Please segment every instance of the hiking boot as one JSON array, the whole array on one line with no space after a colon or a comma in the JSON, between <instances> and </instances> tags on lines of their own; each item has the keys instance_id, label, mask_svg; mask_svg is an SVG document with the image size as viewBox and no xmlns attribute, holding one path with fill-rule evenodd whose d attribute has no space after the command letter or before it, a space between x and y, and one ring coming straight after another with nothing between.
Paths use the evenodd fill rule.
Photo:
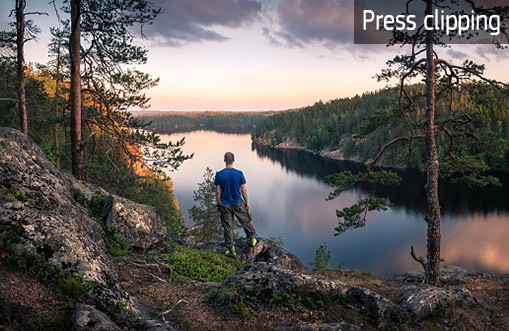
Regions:
<instances>
[{"instance_id":1,"label":"hiking boot","mask_svg":"<svg viewBox=\"0 0 509 331\"><path fill-rule=\"evenodd\" d=\"M233 245L230 249L226 250L224 254L227 256L234 258L236 257L235 247Z\"/></svg>"},{"instance_id":2,"label":"hiking boot","mask_svg":"<svg viewBox=\"0 0 509 331\"><path fill-rule=\"evenodd\" d=\"M256 247L255 246L257 242L256 238L252 237L254 238L250 238L250 243L252 247Z\"/></svg>"}]
</instances>

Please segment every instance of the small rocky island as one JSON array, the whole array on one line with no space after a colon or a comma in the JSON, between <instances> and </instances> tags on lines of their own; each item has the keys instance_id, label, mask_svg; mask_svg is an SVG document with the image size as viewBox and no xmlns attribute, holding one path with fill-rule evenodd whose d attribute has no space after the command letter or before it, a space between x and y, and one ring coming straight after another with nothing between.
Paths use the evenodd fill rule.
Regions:
<instances>
[{"instance_id":1,"label":"small rocky island","mask_svg":"<svg viewBox=\"0 0 509 331\"><path fill-rule=\"evenodd\" d=\"M0 330L11 330L319 330L509 330L509 275L496 276L467 271L453 266L443 266L441 288L422 285L422 273L407 273L384 279L355 270L310 271L297 257L269 239L261 238L255 247L250 247L245 239L236 240L238 258L234 260L221 254L224 249L221 242L204 243L187 234L168 234L164 217L153 207L138 204L111 194L97 186L78 181L69 173L56 169L45 157L37 145L15 129L0 128Z\"/></svg>"}]
</instances>

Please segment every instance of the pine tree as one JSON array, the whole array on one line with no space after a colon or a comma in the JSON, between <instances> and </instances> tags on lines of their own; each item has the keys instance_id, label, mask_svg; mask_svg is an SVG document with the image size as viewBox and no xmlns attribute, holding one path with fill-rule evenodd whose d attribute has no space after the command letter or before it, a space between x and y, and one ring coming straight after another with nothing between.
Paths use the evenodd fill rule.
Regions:
<instances>
[{"instance_id":1,"label":"pine tree","mask_svg":"<svg viewBox=\"0 0 509 331\"><path fill-rule=\"evenodd\" d=\"M482 174L488 166L472 157L460 157L457 152L465 144L483 144L472 124L472 116L465 109L455 110L453 102L461 90L469 87L482 88L487 84L506 90L508 85L488 79L483 76L484 67L467 60L461 65L455 65L440 58L434 46L445 46L445 32L439 32L418 28L415 33L394 31L390 46L399 43L411 46L410 54L399 56L388 62L389 68L382 71L378 76L379 80L389 80L395 77L398 81L399 95L398 106L390 112L381 112L371 117L362 133L364 137L375 131L380 127L390 125L402 128L399 135L386 143L374 158L367 162L367 173L354 174L345 172L328 177L327 182L338 187L328 198L335 198L345 190L360 183L367 182L373 184L371 195L352 206L336 212L342 221L336 230L340 233L351 227L364 226L367 211L387 209L388 201L374 198L375 185L398 183L400 179L395 173L388 171L372 171L371 169L390 148L396 145L403 145L410 149L423 146L426 166L427 180L425 187L427 208L425 218L427 225L427 257L417 257L412 246L411 251L412 258L421 264L424 270L424 282L433 285L439 285L440 275L441 250L440 227L440 207L438 193L438 178L441 163L447 166L441 171L446 175L456 177L472 184L484 186L489 184L500 185L498 179ZM464 4L477 12L490 15L495 14L500 15L502 22L502 43L506 43L508 39L507 23L509 19L509 6L502 7L484 8L479 5L480 1L465 0ZM422 75L425 82L424 102L425 106L424 114L418 116L419 96L409 95L407 88L408 80ZM426 0L425 15L431 15L435 6L449 6L458 5L459 0ZM448 115L438 119L435 110L441 96L449 100ZM443 142L447 160L439 160L439 142ZM503 47L500 41L494 40L496 47ZM407 15L410 6L414 0L409 0L407 4Z\"/></svg>"},{"instance_id":2,"label":"pine tree","mask_svg":"<svg viewBox=\"0 0 509 331\"><path fill-rule=\"evenodd\" d=\"M200 227L200 234L199 232L200 239L207 242L221 238L222 230L219 213L216 206L216 187L214 183L214 175L211 168L207 167L203 176L204 180L200 183L198 183L198 189L193 192L193 198L197 205L193 206L189 211L189 215L196 225Z\"/></svg>"}]
</instances>

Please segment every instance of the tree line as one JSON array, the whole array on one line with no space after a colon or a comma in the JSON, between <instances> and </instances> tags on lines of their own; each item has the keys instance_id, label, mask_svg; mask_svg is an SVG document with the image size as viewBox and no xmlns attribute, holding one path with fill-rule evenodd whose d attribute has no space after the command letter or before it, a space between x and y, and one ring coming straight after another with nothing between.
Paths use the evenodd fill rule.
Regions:
<instances>
[{"instance_id":1,"label":"tree line","mask_svg":"<svg viewBox=\"0 0 509 331\"><path fill-rule=\"evenodd\" d=\"M375 155L389 139L402 133L405 129L395 122L388 121L376 124L376 132L367 137L362 134L374 128L370 121L387 118L399 109L397 103L399 92L398 88L387 88L380 90L348 98L337 99L326 102L320 101L311 106L277 113L258 123L253 134L254 138L260 138L270 146L276 146L288 138L293 138L302 146L309 150L317 152L324 151L340 150L344 158L365 162ZM472 117L472 125L478 129L482 144L459 144L456 151L461 156L470 155L489 166L493 170L509 171L509 151L507 142L509 138L509 99L507 91L483 83L477 82L457 88L448 98L438 98L436 104L437 119L446 118L451 107ZM407 167L421 169L425 168L424 158L417 148L412 149L406 148L395 148L386 152L381 163L386 166ZM421 119L425 109L424 97L425 89L424 84L415 84L405 87L408 94L412 99L415 110L407 116L414 121ZM444 160L447 152L447 134L438 134L438 153Z\"/></svg>"},{"instance_id":2,"label":"tree line","mask_svg":"<svg viewBox=\"0 0 509 331\"><path fill-rule=\"evenodd\" d=\"M179 132L187 132L197 130L209 130L224 133L251 133L257 125L261 121L274 112L210 112L193 112L181 113L173 112L161 114L144 115L141 111L140 118L150 123L146 129L159 133L169 134Z\"/></svg>"},{"instance_id":3,"label":"tree line","mask_svg":"<svg viewBox=\"0 0 509 331\"><path fill-rule=\"evenodd\" d=\"M133 44L134 39L142 36L133 31L143 31L143 26L151 23L161 11L150 2L143 0L66 0L59 9L55 0L51 2L56 18L54 26L50 27L51 40L48 46L50 61L46 63L26 64L24 50L25 43L33 41L41 31L32 17L48 13L26 12L27 0L16 0L10 16L12 20L9 30L0 31L0 125L18 128L39 144L47 157L59 168L70 170L77 179L91 181L114 193L141 203L145 203L158 207L176 230L182 227L183 219L173 195L171 179L163 172L177 169L190 155L184 155L181 148L185 141L163 143L158 135L145 130L147 123L126 111L130 107L147 108L149 99L142 91L155 86L159 80L137 69L147 61L147 50Z\"/></svg>"}]
</instances>

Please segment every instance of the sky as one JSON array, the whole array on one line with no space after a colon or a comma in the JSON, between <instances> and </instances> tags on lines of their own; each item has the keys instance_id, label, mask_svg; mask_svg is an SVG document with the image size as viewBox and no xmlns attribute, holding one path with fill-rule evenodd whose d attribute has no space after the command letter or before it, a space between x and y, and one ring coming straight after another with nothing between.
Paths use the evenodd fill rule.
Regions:
<instances>
[{"instance_id":1,"label":"sky","mask_svg":"<svg viewBox=\"0 0 509 331\"><path fill-rule=\"evenodd\" d=\"M145 92L151 99L150 110L274 110L295 108L342 97L349 97L385 87L386 83L377 81L372 77L385 67L386 61L405 51L398 46L390 47L383 45L355 45L353 41L353 0L152 0L162 11L153 24L144 28L147 39L135 41L148 49L148 63L138 68L160 79L159 85ZM467 58L486 65L486 77L509 82L509 50L498 50L489 45L455 45L438 51L441 57L460 65ZM26 59L30 62L47 63L47 45L50 37L49 26L59 26L50 0L27 0L27 11L47 12L49 16L30 16L42 30L38 40L26 44ZM0 30L7 29L10 11L14 6L14 0L1 0L0 5ZM62 19L68 14L60 12Z\"/></svg>"}]
</instances>

